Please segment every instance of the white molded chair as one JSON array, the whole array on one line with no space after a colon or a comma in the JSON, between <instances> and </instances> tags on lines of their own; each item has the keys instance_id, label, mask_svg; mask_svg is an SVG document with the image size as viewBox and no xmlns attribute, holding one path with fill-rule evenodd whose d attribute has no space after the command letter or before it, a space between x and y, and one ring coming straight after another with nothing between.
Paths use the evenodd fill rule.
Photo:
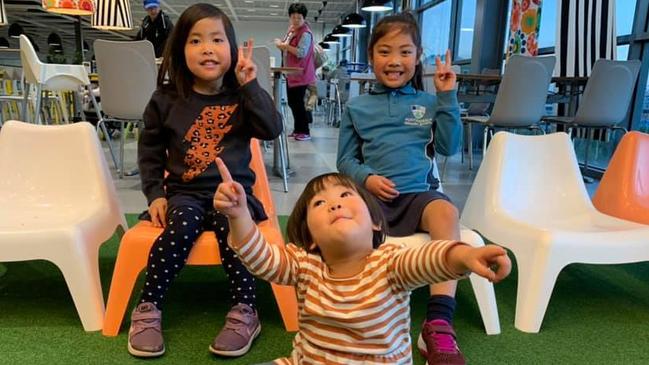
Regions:
<instances>
[{"instance_id":1,"label":"white molded chair","mask_svg":"<svg viewBox=\"0 0 649 365\"><path fill-rule=\"evenodd\" d=\"M488 335L495 335L501 333L497 306L493 284L486 279L472 273L469 277L479 308L482 317L485 330ZM426 233L417 233L413 235L404 237L386 237L386 241L395 242L401 242L410 247L420 245L430 241L430 236ZM460 240L474 247L480 247L484 246L484 242L479 235L466 227L460 226ZM439 176L437 166L434 160L433 170L434 176ZM441 182L438 191L443 192Z\"/></svg>"},{"instance_id":2,"label":"white molded chair","mask_svg":"<svg viewBox=\"0 0 649 365\"><path fill-rule=\"evenodd\" d=\"M98 253L100 245L110 238L118 226L127 227L107 165L104 154L94 128L87 122L58 126L41 126L15 121L7 121L0 131L0 169L3 173L0 186L0 262L35 260L49 260L62 271L85 331L94 331L102 329L104 314L104 304L98 266Z\"/></svg>"},{"instance_id":3,"label":"white molded chair","mask_svg":"<svg viewBox=\"0 0 649 365\"><path fill-rule=\"evenodd\" d=\"M499 132L493 138L470 191L461 218L461 223L474 230L490 241L510 249L515 255L518 268L518 282L515 325L521 331L535 333L539 331L558 273L570 263L613 264L649 261L649 226L622 220L600 213L593 207L582 178L570 138L564 133L530 136Z\"/></svg>"},{"instance_id":4,"label":"white molded chair","mask_svg":"<svg viewBox=\"0 0 649 365\"><path fill-rule=\"evenodd\" d=\"M93 45L95 53L101 93L102 112L106 115L101 117L99 124L104 126L107 121L114 121L120 123L120 154L119 175L121 179L124 175L124 141L125 137L124 128L125 123L141 120L146 106L156 88L157 70L153 45L148 41L112 41L97 39Z\"/></svg>"},{"instance_id":5,"label":"white molded chair","mask_svg":"<svg viewBox=\"0 0 649 365\"><path fill-rule=\"evenodd\" d=\"M34 110L34 123L39 125L42 99L42 92L47 91L77 90L81 87L87 87L94 107L97 113L98 118L101 118L101 113L98 105L90 86L91 84L86 70L83 65L64 64L54 64L44 63L40 61L29 39L24 35L20 35L20 50L21 62L23 69L25 82L23 94L24 98L22 109L22 117L27 122L27 107L29 95L29 84L36 86L36 100ZM110 141L110 137L105 127L102 125L102 130L108 144L111 155L116 166L117 162Z\"/></svg>"}]
</instances>

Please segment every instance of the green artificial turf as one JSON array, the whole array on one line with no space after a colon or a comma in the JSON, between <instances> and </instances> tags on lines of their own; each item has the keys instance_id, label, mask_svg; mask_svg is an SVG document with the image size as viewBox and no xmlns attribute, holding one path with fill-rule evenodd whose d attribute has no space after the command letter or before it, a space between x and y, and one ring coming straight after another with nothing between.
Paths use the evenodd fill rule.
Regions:
<instances>
[{"instance_id":1,"label":"green artificial turf","mask_svg":"<svg viewBox=\"0 0 649 365\"><path fill-rule=\"evenodd\" d=\"M163 314L163 325L168 353L159 359L143 360L132 358L126 351L126 320L118 337L103 337L100 332L84 333L61 272L52 264L43 260L0 264L0 364L134 364L143 362L161 364L253 364L289 354L293 335L285 332L269 284L259 282L258 296L263 332L246 356L235 359L218 358L209 353L208 346L222 324L228 308L225 275L220 267L186 267L170 289ZM455 324L459 342L469 364L649 364L649 263L623 265L571 265L563 270L557 281L540 333L528 334L516 330L513 325L516 293L516 270L502 283L495 285L502 331L500 335L486 336L469 281L461 282L458 291ZM101 247L100 266L105 298L107 296L118 245L118 240L114 237ZM414 291L412 299L413 337L417 334L426 309L427 288ZM415 364L424 364L423 358L415 352ZM128 215L129 223L134 223L135 215ZM286 222L286 217L280 217L282 227ZM132 301L139 292L140 280Z\"/></svg>"}]
</instances>

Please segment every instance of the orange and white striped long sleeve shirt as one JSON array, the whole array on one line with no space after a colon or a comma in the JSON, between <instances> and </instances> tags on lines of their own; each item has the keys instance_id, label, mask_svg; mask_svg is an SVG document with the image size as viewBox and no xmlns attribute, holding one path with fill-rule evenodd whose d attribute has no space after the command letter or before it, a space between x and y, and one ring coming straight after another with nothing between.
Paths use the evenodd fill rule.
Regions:
<instances>
[{"instance_id":1,"label":"orange and white striped long sleeve shirt","mask_svg":"<svg viewBox=\"0 0 649 365\"><path fill-rule=\"evenodd\" d=\"M255 231L249 235L250 239L242 243L230 244L251 273L265 280L285 285L295 285L298 299L299 331L293 342L294 349L289 358L276 359L275 364L339 364L343 365L370 364L412 364L409 304L410 290L427 284L455 279L463 276L450 271L445 262L446 253L457 241L434 241L416 248L405 248L400 244L384 243L369 256L364 270L355 276L347 278L331 278L327 266L319 255L308 253L303 249L291 244L284 246L269 244L255 227Z\"/></svg>"}]
</instances>

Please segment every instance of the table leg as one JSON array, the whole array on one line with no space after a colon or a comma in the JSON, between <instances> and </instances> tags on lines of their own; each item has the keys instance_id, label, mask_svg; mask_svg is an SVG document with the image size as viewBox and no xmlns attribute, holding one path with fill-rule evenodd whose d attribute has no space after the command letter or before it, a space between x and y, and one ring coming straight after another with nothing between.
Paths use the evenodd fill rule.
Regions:
<instances>
[{"instance_id":1,"label":"table leg","mask_svg":"<svg viewBox=\"0 0 649 365\"><path fill-rule=\"evenodd\" d=\"M273 144L273 173L277 176L282 177L283 181L284 191L288 193L288 177L292 172L289 165L288 158L288 152L286 130L284 123L284 113L282 113L281 98L281 73L276 71L273 75L274 77L273 94L276 107L282 118L282 122L283 126L282 131Z\"/></svg>"}]
</instances>

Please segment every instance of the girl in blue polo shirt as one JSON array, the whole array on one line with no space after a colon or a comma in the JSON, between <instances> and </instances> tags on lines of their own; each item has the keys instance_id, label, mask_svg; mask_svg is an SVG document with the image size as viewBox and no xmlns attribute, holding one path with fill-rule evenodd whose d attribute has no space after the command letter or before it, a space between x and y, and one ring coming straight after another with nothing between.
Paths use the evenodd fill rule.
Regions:
<instances>
[{"instance_id":1,"label":"girl in blue polo shirt","mask_svg":"<svg viewBox=\"0 0 649 365\"><path fill-rule=\"evenodd\" d=\"M369 57L378 83L369 93L354 98L348 102L340 127L337 166L340 172L347 174L377 197L387 219L389 236L407 236L419 231L429 232L431 239L459 239L458 211L447 196L437 191L440 182L433 173L433 160L436 152L449 157L459 150L461 127L455 84L456 76L451 67L450 50L446 54L445 64L437 56L434 80L437 96L423 92L421 56L422 52L420 31L412 14L405 13L385 17L374 27L368 49ZM417 346L430 365L441 364L465 364L464 359L456 344L452 321L455 305L456 281L450 281L430 286L431 290L426 319Z\"/></svg>"}]
</instances>

